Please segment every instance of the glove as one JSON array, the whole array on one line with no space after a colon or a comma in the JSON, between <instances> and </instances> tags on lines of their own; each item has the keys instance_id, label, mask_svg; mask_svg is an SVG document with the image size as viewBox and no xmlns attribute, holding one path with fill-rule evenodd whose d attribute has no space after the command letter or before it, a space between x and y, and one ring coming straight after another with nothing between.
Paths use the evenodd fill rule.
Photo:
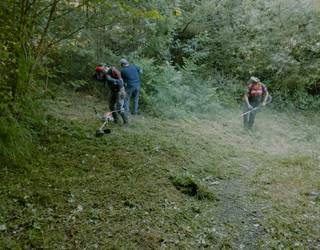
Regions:
<instances>
[{"instance_id":1,"label":"glove","mask_svg":"<svg viewBox=\"0 0 320 250\"><path fill-rule=\"evenodd\" d=\"M253 106L249 104L248 105L248 109L251 109L249 110L253 109Z\"/></svg>"},{"instance_id":2,"label":"glove","mask_svg":"<svg viewBox=\"0 0 320 250\"><path fill-rule=\"evenodd\" d=\"M266 102L263 102L261 105L263 108L266 104Z\"/></svg>"}]
</instances>

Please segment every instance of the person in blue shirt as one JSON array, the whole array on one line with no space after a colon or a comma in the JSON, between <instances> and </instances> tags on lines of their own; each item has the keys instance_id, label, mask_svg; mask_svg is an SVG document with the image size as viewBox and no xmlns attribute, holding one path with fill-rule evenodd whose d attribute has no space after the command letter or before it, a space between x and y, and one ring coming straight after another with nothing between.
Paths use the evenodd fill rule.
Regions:
<instances>
[{"instance_id":1,"label":"person in blue shirt","mask_svg":"<svg viewBox=\"0 0 320 250\"><path fill-rule=\"evenodd\" d=\"M126 88L127 98L126 97L124 106L127 113L130 113L130 108L129 106L130 102L132 96L134 105L132 114L136 115L138 114L139 96L141 87L140 76L141 72L142 74L142 70L137 66L133 64L129 64L129 63L126 59L122 59L120 60L121 70L121 76L125 84Z\"/></svg>"}]
</instances>

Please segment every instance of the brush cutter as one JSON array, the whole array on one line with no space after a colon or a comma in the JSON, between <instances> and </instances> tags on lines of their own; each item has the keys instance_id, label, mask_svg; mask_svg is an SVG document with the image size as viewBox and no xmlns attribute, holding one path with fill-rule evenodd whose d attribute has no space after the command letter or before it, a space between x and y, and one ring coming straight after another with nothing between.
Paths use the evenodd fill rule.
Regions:
<instances>
[{"instance_id":1,"label":"brush cutter","mask_svg":"<svg viewBox=\"0 0 320 250\"><path fill-rule=\"evenodd\" d=\"M94 110L96 115L99 120L103 122L103 123L96 132L96 135L97 137L102 136L105 134L107 134L111 133L111 130L107 128L105 128L108 123L114 121L114 119L112 115L112 113L117 112L121 111L120 110L110 111L112 112L107 112L102 115L98 113L95 107L94 106Z\"/></svg>"},{"instance_id":2,"label":"brush cutter","mask_svg":"<svg viewBox=\"0 0 320 250\"><path fill-rule=\"evenodd\" d=\"M241 117L247 114L253 112L251 111L257 110L263 107L264 106L258 106L252 109L250 109L250 110L245 112L240 115ZM272 102L272 96L269 95L267 99L266 105Z\"/></svg>"}]
</instances>

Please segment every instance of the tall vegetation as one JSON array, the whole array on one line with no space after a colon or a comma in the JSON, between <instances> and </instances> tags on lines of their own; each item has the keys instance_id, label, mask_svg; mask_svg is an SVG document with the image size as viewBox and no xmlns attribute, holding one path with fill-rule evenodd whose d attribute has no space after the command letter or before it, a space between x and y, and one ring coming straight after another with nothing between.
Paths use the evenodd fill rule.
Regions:
<instances>
[{"instance_id":1,"label":"tall vegetation","mask_svg":"<svg viewBox=\"0 0 320 250\"><path fill-rule=\"evenodd\" d=\"M315 1L293 1L289 0L283 1L227 1L204 1L195 7L186 9L189 14L178 34L178 38L176 42L179 46L175 49L177 58L185 57L193 59L199 66L205 64L207 72L214 72L218 71L242 81L246 80L252 74L259 76L265 82L270 84L272 91L289 98L299 95L307 98L308 93L314 95L319 94L319 59L320 39L318 31L320 23L319 4ZM181 59L176 61L181 64ZM314 105L310 101L309 105Z\"/></svg>"}]
</instances>

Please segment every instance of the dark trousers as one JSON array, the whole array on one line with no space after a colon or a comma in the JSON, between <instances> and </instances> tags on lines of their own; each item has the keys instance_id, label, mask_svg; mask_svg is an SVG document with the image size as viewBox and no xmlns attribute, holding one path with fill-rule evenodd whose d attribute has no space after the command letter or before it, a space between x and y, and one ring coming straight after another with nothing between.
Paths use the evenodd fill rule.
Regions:
<instances>
[{"instance_id":1,"label":"dark trousers","mask_svg":"<svg viewBox=\"0 0 320 250\"><path fill-rule=\"evenodd\" d=\"M118 121L118 115L119 113L123 120L123 123L127 123L128 121L128 120L124 107L124 103L126 96L124 89L124 88L117 92L112 92L110 98L109 103L109 107L111 111L115 111L111 113L113 117L116 124Z\"/></svg>"},{"instance_id":2,"label":"dark trousers","mask_svg":"<svg viewBox=\"0 0 320 250\"><path fill-rule=\"evenodd\" d=\"M125 105L124 103L125 110L128 114L130 111L130 102L132 96L133 98L133 103L134 105L133 110L133 114L137 114L138 112L139 99L140 91L140 86L136 86L138 87L128 87L126 88L127 98L125 100Z\"/></svg>"},{"instance_id":3,"label":"dark trousers","mask_svg":"<svg viewBox=\"0 0 320 250\"><path fill-rule=\"evenodd\" d=\"M251 129L253 126L255 119L255 117L259 109L256 109L243 116L243 124L245 128ZM249 101L250 105L254 108L258 107L260 105L260 101ZM250 109L248 108L246 103L244 103L244 112L250 111Z\"/></svg>"}]
</instances>

